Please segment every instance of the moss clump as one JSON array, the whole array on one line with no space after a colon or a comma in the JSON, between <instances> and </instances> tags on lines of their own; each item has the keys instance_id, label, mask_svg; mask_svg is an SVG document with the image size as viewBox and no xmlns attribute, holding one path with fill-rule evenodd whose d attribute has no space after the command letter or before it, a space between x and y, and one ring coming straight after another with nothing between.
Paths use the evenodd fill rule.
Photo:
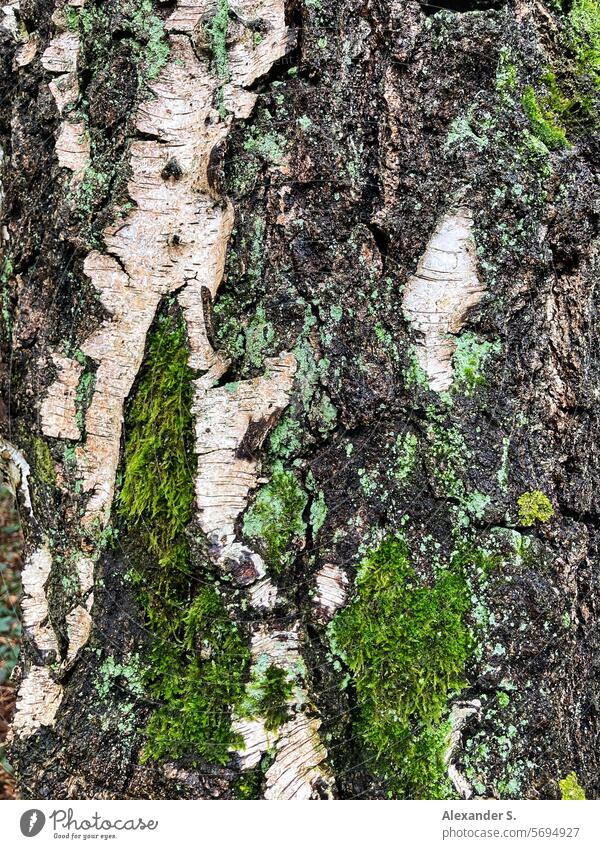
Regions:
<instances>
[{"instance_id":1,"label":"moss clump","mask_svg":"<svg viewBox=\"0 0 600 849\"><path fill-rule=\"evenodd\" d=\"M288 703L293 691L294 677L289 672L274 664L266 665L267 661L266 657L260 659L253 670L251 680L247 685L245 697L240 709L240 715L248 717L261 717L264 721L266 731L274 731L289 719L289 710Z\"/></svg>"},{"instance_id":2,"label":"moss clump","mask_svg":"<svg viewBox=\"0 0 600 849\"><path fill-rule=\"evenodd\" d=\"M575 772L571 772L563 779L559 781L559 785L561 793L561 800L586 800L585 792L579 783Z\"/></svg>"},{"instance_id":3,"label":"moss clump","mask_svg":"<svg viewBox=\"0 0 600 849\"><path fill-rule=\"evenodd\" d=\"M144 758L174 757L189 753L220 764L228 761L228 749L238 741L231 729L231 709L241 700L244 691L243 680L249 661L249 652L225 608L216 586L209 581L209 576L191 568L187 527L193 517L193 423L191 413L193 371L189 368L184 326L179 316L167 315L160 317L149 341L145 365L127 418L124 476L118 511L130 530L141 538L135 549L148 551L149 559L134 576L149 631L154 635L144 679L150 695L162 704L147 723Z\"/></svg>"},{"instance_id":4,"label":"moss clump","mask_svg":"<svg viewBox=\"0 0 600 849\"><path fill-rule=\"evenodd\" d=\"M142 759L181 756L191 751L207 761L223 764L228 762L230 748L242 742L231 728L231 707L240 703L244 692L244 679L250 656L234 622L227 618L222 600L214 586L205 586L198 593L191 606L178 622L177 642L161 642L160 649L153 652L149 674L150 694L164 703L151 717L146 728L147 742Z\"/></svg>"},{"instance_id":5,"label":"moss clump","mask_svg":"<svg viewBox=\"0 0 600 849\"><path fill-rule=\"evenodd\" d=\"M411 565L407 545L400 538L388 538L361 563L356 583L357 594L352 603L335 617L330 628L332 648L345 662L351 673L359 709L358 731L377 773L386 780L391 795L403 798L444 798L448 791L444 758L447 725L442 720L449 693L463 686L465 664L470 645L470 634L463 618L471 605L468 587L458 568L441 570L434 586L423 585Z\"/></svg>"},{"instance_id":6,"label":"moss clump","mask_svg":"<svg viewBox=\"0 0 600 849\"><path fill-rule=\"evenodd\" d=\"M306 530L303 513L308 501L307 496L293 472L277 467L270 482L259 490L256 500L244 516L243 529L245 536L262 540L265 550L266 560L276 574L280 573L291 561L289 547L295 538L303 538Z\"/></svg>"},{"instance_id":7,"label":"moss clump","mask_svg":"<svg viewBox=\"0 0 600 849\"><path fill-rule=\"evenodd\" d=\"M67 5L63 8L63 12L68 30L73 32L77 32L79 28L79 10L71 6Z\"/></svg>"},{"instance_id":8,"label":"moss clump","mask_svg":"<svg viewBox=\"0 0 600 849\"><path fill-rule=\"evenodd\" d=\"M492 354L497 354L502 349L499 341L494 342L484 341L480 343L474 333L466 332L459 337L453 359L454 375L454 389L468 396L472 395L476 388L486 384L486 379L483 372L486 362Z\"/></svg>"},{"instance_id":9,"label":"moss clump","mask_svg":"<svg viewBox=\"0 0 600 849\"><path fill-rule=\"evenodd\" d=\"M148 552L157 559L158 565L154 589L163 600L164 608L170 608L182 588L187 585L189 573L189 546L184 532L192 517L194 490L192 467L193 424L191 414L193 373L188 364L188 355L183 322L171 316L161 316L149 340L146 360L135 397L128 412L123 484L119 498L119 512L130 528L137 528L143 536Z\"/></svg>"},{"instance_id":10,"label":"moss clump","mask_svg":"<svg viewBox=\"0 0 600 849\"><path fill-rule=\"evenodd\" d=\"M554 514L554 510L551 503L545 494L538 490L523 493L517 500L519 523L525 527L532 527L537 521L546 523Z\"/></svg>"},{"instance_id":11,"label":"moss clump","mask_svg":"<svg viewBox=\"0 0 600 849\"><path fill-rule=\"evenodd\" d=\"M557 117L546 99L539 102L533 86L527 86L523 93L522 102L523 109L531 124L532 130L535 136L546 145L549 150L555 150L570 146L564 130L557 121Z\"/></svg>"},{"instance_id":12,"label":"moss clump","mask_svg":"<svg viewBox=\"0 0 600 849\"><path fill-rule=\"evenodd\" d=\"M569 25L568 42L575 53L579 72L590 76L595 86L600 88L600 6L597 0L574 0L569 15Z\"/></svg>"},{"instance_id":13,"label":"moss clump","mask_svg":"<svg viewBox=\"0 0 600 849\"><path fill-rule=\"evenodd\" d=\"M56 484L56 471L48 445L44 440L36 436L33 441L34 467L35 475L40 482L49 486Z\"/></svg>"},{"instance_id":14,"label":"moss clump","mask_svg":"<svg viewBox=\"0 0 600 849\"><path fill-rule=\"evenodd\" d=\"M263 793L262 791L265 775L273 761L273 754L267 752L253 769L242 772L234 785L236 798L242 800L258 800L263 798Z\"/></svg>"}]
</instances>

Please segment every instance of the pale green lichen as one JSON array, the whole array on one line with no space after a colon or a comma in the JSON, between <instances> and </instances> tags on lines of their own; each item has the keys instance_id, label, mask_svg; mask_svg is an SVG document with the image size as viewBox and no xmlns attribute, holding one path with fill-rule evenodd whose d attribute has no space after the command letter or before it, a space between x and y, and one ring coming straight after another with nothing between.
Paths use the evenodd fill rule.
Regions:
<instances>
[{"instance_id":1,"label":"pale green lichen","mask_svg":"<svg viewBox=\"0 0 600 849\"><path fill-rule=\"evenodd\" d=\"M415 467L418 443L417 437L414 433L408 432L397 437L395 448L396 457L394 467L394 475L397 480L402 481L406 481L412 474Z\"/></svg>"},{"instance_id":2,"label":"pale green lichen","mask_svg":"<svg viewBox=\"0 0 600 849\"><path fill-rule=\"evenodd\" d=\"M505 46L500 49L498 63L496 73L495 87L502 101L506 105L513 103L513 98L518 82L518 72L517 67L513 59L511 48Z\"/></svg>"},{"instance_id":3,"label":"pale green lichen","mask_svg":"<svg viewBox=\"0 0 600 849\"><path fill-rule=\"evenodd\" d=\"M296 454L301 449L302 428L297 419L288 414L277 424L270 437L269 446L272 455L277 458L286 459Z\"/></svg>"},{"instance_id":4,"label":"pale green lichen","mask_svg":"<svg viewBox=\"0 0 600 849\"><path fill-rule=\"evenodd\" d=\"M312 500L310 510L310 519L309 519L312 529L313 536L316 537L324 523L327 515L327 508L323 491L319 491L318 497Z\"/></svg>"},{"instance_id":5,"label":"pale green lichen","mask_svg":"<svg viewBox=\"0 0 600 849\"><path fill-rule=\"evenodd\" d=\"M506 493L508 489L509 456L510 442L510 438L506 437L502 441L502 447L501 464L496 476L497 480L502 492Z\"/></svg>"},{"instance_id":6,"label":"pale green lichen","mask_svg":"<svg viewBox=\"0 0 600 849\"><path fill-rule=\"evenodd\" d=\"M261 541L264 547L266 562L276 574L280 574L293 560L294 554L291 548L293 542L304 538L306 528L303 513L308 501L306 493L294 473L277 466L269 483L259 489L254 502L245 514L243 522L243 532L247 537Z\"/></svg>"},{"instance_id":7,"label":"pale green lichen","mask_svg":"<svg viewBox=\"0 0 600 849\"><path fill-rule=\"evenodd\" d=\"M213 63L216 76L219 82L219 86L217 94L217 109L222 118L226 117L226 109L224 103L224 88L230 77L227 44L227 39L229 24L229 0L217 0L215 13L208 28L213 58Z\"/></svg>"},{"instance_id":8,"label":"pale green lichen","mask_svg":"<svg viewBox=\"0 0 600 849\"><path fill-rule=\"evenodd\" d=\"M256 310L254 317L248 326L245 333L245 349L246 357L251 366L256 367L262 367L264 360L264 350L269 347L275 338L275 333L271 324L266 320L264 307L260 306Z\"/></svg>"},{"instance_id":9,"label":"pale green lichen","mask_svg":"<svg viewBox=\"0 0 600 849\"><path fill-rule=\"evenodd\" d=\"M275 164L279 163L283 157L286 143L285 137L277 132L273 132L261 134L258 130L254 130L244 143L244 149L246 152L255 153L268 162Z\"/></svg>"},{"instance_id":10,"label":"pale green lichen","mask_svg":"<svg viewBox=\"0 0 600 849\"><path fill-rule=\"evenodd\" d=\"M462 504L463 509L465 510L477 519L481 520L484 518L486 509L490 503L491 499L490 496L478 491L474 491L470 493L463 499Z\"/></svg>"}]
</instances>

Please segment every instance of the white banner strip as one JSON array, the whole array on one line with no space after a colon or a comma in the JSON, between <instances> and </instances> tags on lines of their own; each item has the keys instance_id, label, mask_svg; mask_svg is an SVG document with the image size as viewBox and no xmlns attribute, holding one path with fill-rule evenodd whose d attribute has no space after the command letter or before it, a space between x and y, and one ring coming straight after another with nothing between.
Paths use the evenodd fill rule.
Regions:
<instances>
[{"instance_id":1,"label":"white banner strip","mask_svg":"<svg viewBox=\"0 0 600 849\"><path fill-rule=\"evenodd\" d=\"M381 849L389 847L496 847L570 847L574 849L598 849L600 845L600 802L589 801L585 803L544 801L495 802L341 801L332 803L187 801L51 801L8 802L0 806L0 846L38 848L63 845L66 841L82 843L110 843L122 849L129 847L195 847L260 849L311 849L350 847Z\"/></svg>"}]
</instances>

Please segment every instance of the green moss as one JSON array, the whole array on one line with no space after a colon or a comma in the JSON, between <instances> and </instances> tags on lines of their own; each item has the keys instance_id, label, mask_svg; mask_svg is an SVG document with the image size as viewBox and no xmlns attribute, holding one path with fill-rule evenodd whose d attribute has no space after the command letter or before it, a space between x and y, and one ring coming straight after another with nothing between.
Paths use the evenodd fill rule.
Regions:
<instances>
[{"instance_id":1,"label":"green moss","mask_svg":"<svg viewBox=\"0 0 600 849\"><path fill-rule=\"evenodd\" d=\"M409 353L409 360L405 375L406 388L411 389L416 389L429 390L429 381L426 373L419 363L414 346Z\"/></svg>"},{"instance_id":2,"label":"green moss","mask_svg":"<svg viewBox=\"0 0 600 849\"><path fill-rule=\"evenodd\" d=\"M149 676L150 695L164 703L151 717L146 728L147 741L142 760L181 756L191 752L207 761L224 764L229 761L229 749L241 745L241 740L231 729L231 709L241 703L244 693L244 679L251 655L240 637L236 624L226 616L224 605L215 587L209 585L201 588L187 612L181 618L177 642L161 641L160 650L152 653Z\"/></svg>"},{"instance_id":3,"label":"green moss","mask_svg":"<svg viewBox=\"0 0 600 849\"><path fill-rule=\"evenodd\" d=\"M568 40L575 53L578 67L580 73L590 75L596 87L600 87L600 6L597 0L574 0L569 15L570 30L568 36Z\"/></svg>"},{"instance_id":4,"label":"green moss","mask_svg":"<svg viewBox=\"0 0 600 849\"><path fill-rule=\"evenodd\" d=\"M184 326L179 316L168 315L160 317L149 339L147 354L136 393L127 415L123 485L119 499L119 514L139 539L135 549L148 552L147 559L133 574L149 632L153 634L144 681L151 697L161 704L148 721L144 758L176 757L187 753L216 763L226 763L230 746L239 742L231 729L231 710L243 698L243 681L249 662L249 652L234 622L230 620L218 589L198 567L192 569L187 529L192 518L194 494L193 477L193 423L191 413L193 371L189 368Z\"/></svg>"},{"instance_id":5,"label":"green moss","mask_svg":"<svg viewBox=\"0 0 600 849\"><path fill-rule=\"evenodd\" d=\"M307 503L307 496L295 475L279 467L275 471L270 482L259 490L254 503L244 516L243 531L247 537L263 540L266 560L276 574L280 573L293 559L293 554L290 550L290 545L294 539L303 538L306 530L303 513Z\"/></svg>"},{"instance_id":6,"label":"green moss","mask_svg":"<svg viewBox=\"0 0 600 849\"><path fill-rule=\"evenodd\" d=\"M464 332L457 340L457 344L453 359L454 379L453 388L457 391L469 396L473 394L476 388L485 384L484 368L489 357L500 352L501 348L501 342L478 341L476 335L470 332Z\"/></svg>"},{"instance_id":7,"label":"green moss","mask_svg":"<svg viewBox=\"0 0 600 849\"><path fill-rule=\"evenodd\" d=\"M497 695L498 704L502 708L507 708L510 703L510 697L507 693L503 691L499 691Z\"/></svg>"},{"instance_id":8,"label":"green moss","mask_svg":"<svg viewBox=\"0 0 600 849\"><path fill-rule=\"evenodd\" d=\"M37 478L41 483L51 486L56 484L56 473L54 463L47 443L41 438L36 436L33 441L34 467L34 471Z\"/></svg>"},{"instance_id":9,"label":"green moss","mask_svg":"<svg viewBox=\"0 0 600 849\"><path fill-rule=\"evenodd\" d=\"M79 28L79 10L66 4L63 8L63 12L67 26L68 30L73 32L77 32Z\"/></svg>"},{"instance_id":10,"label":"green moss","mask_svg":"<svg viewBox=\"0 0 600 849\"><path fill-rule=\"evenodd\" d=\"M191 413L193 372L188 365L188 355L183 322L171 316L162 316L150 337L146 359L134 400L128 412L127 419L123 484L119 497L119 513L131 528L137 528L144 536L149 551L158 561L158 578L156 588L169 606L174 572L188 572L187 562L189 553L185 530L191 519L194 495L191 458L193 439L193 425Z\"/></svg>"},{"instance_id":11,"label":"green moss","mask_svg":"<svg viewBox=\"0 0 600 849\"><path fill-rule=\"evenodd\" d=\"M289 707L289 701L293 693L294 677L291 673L274 664L268 664L268 659L266 655L261 657L253 669L251 678L246 687L245 696L240 708L240 715L249 718L261 717L264 721L266 731L275 731L290 718Z\"/></svg>"},{"instance_id":12,"label":"green moss","mask_svg":"<svg viewBox=\"0 0 600 849\"><path fill-rule=\"evenodd\" d=\"M376 772L386 780L391 794L401 798L444 798L448 791L444 755L447 725L442 721L450 692L461 688L464 683L464 668L470 644L470 636L464 618L469 607L470 593L459 568L440 570L434 586L424 586L411 565L408 547L402 539L394 537L386 540L361 563L356 583L356 596L349 606L337 614L330 627L332 650L341 657L350 670L359 709L358 732Z\"/></svg>"},{"instance_id":13,"label":"green moss","mask_svg":"<svg viewBox=\"0 0 600 849\"><path fill-rule=\"evenodd\" d=\"M522 104L524 111L530 122L533 133L550 151L570 146L564 129L558 124L556 116L546 101L539 102L534 87L529 86L523 91Z\"/></svg>"},{"instance_id":14,"label":"green moss","mask_svg":"<svg viewBox=\"0 0 600 849\"><path fill-rule=\"evenodd\" d=\"M533 526L536 522L547 522L554 514L554 510L551 503L545 494L538 490L523 493L517 500L519 522L522 526L527 527Z\"/></svg>"},{"instance_id":15,"label":"green moss","mask_svg":"<svg viewBox=\"0 0 600 849\"><path fill-rule=\"evenodd\" d=\"M236 798L242 800L258 800L264 797L262 790L265 775L273 760L273 755L268 751L262 758L255 768L249 770L243 771L235 783L234 788Z\"/></svg>"},{"instance_id":16,"label":"green moss","mask_svg":"<svg viewBox=\"0 0 600 849\"><path fill-rule=\"evenodd\" d=\"M585 792L579 783L575 772L571 772L563 779L559 781L559 785L561 792L561 800L585 800L586 798Z\"/></svg>"}]
</instances>

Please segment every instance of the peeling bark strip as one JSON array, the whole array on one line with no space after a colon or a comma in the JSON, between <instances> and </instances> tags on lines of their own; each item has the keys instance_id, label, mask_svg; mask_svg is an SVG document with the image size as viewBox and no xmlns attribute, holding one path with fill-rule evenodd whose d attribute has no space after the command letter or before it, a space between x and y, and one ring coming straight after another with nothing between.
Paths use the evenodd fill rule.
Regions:
<instances>
[{"instance_id":1,"label":"peeling bark strip","mask_svg":"<svg viewBox=\"0 0 600 849\"><path fill-rule=\"evenodd\" d=\"M21 683L18 691L15 717L12 727L12 732L23 737L27 737L34 733L40 726L47 726L52 724L62 701L63 689L59 683L55 682L45 662L59 657L59 647L57 639L49 620L48 603L45 590L52 566L52 556L47 546L37 549L26 561L22 574L23 597L22 602L23 630L32 640L39 655L39 665L32 666Z\"/></svg>"},{"instance_id":2,"label":"peeling bark strip","mask_svg":"<svg viewBox=\"0 0 600 849\"><path fill-rule=\"evenodd\" d=\"M279 358L265 361L265 376L219 388L209 388L214 379L211 373L197 382L198 389L193 408L196 419L196 450L199 460L196 488L199 520L219 560L229 555L229 549L235 538L235 522L247 505L248 494L257 487L258 463L256 458L240 456L240 448L251 425L266 420L274 421L288 404L296 367L295 357L290 354L284 354Z\"/></svg>"},{"instance_id":3,"label":"peeling bark strip","mask_svg":"<svg viewBox=\"0 0 600 849\"><path fill-rule=\"evenodd\" d=\"M416 350L419 364L428 376L431 389L438 392L448 389L452 383L453 373L451 362L456 345L450 334L456 335L464 325L469 312L481 299L485 291L485 285L479 280L472 234L473 221L471 211L460 208L457 212L446 214L438 224L417 267L417 272L408 280L403 300L403 308L407 319L412 325L418 336Z\"/></svg>"},{"instance_id":4,"label":"peeling bark strip","mask_svg":"<svg viewBox=\"0 0 600 849\"><path fill-rule=\"evenodd\" d=\"M62 438L76 441L80 439L80 430L76 420L77 411L76 402L76 394L83 367L80 362L54 353L52 360L58 372L58 378L50 387L47 395L40 407L40 414L44 435L56 438Z\"/></svg>"},{"instance_id":5,"label":"peeling bark strip","mask_svg":"<svg viewBox=\"0 0 600 849\"><path fill-rule=\"evenodd\" d=\"M137 206L125 220L103 232L108 254L90 253L84 267L111 319L81 346L83 353L98 363L94 393L85 417L86 441L77 451L84 492L90 493L85 519L86 524L98 519L105 524L111 509L119 452L124 403L142 362L146 336L162 297L177 291L187 321L192 368L209 369L215 358L206 333L202 292L205 287L213 298L222 279L225 252L234 217L230 203L214 198L209 183L208 167L212 150L226 137L232 118L248 116L257 97L245 90L288 50L289 36L285 23L283 2L239 3L240 16L250 12L264 21L268 36L255 46L252 30L244 31L230 52L229 79L224 88L224 103L230 117L222 121L215 107L217 91L224 84L214 74L207 59L198 59L189 36L207 21L214 6L210 2L180 3L165 25L170 34L171 56L159 77L150 87L154 96L139 106L136 128L146 136L156 137L157 141L138 140L132 143L129 194ZM44 408L43 430L46 435L57 435L55 422L70 405L71 387L61 378L50 389ZM71 72L75 66L76 39L60 36L45 54L47 65L54 70ZM69 148L62 151L63 162L84 166L68 155ZM177 162L177 179L170 177ZM76 432L65 423L62 431ZM66 135L73 138L72 127Z\"/></svg>"},{"instance_id":6,"label":"peeling bark strip","mask_svg":"<svg viewBox=\"0 0 600 849\"><path fill-rule=\"evenodd\" d=\"M68 31L68 27L65 9L69 7L79 7L84 4L78 0L69 0L63 8L57 9L52 18L59 33L50 43L42 57L42 66L50 72L59 75L48 85L61 116L66 112L68 106L75 104L79 96L78 77L78 58L80 46L80 39L78 34ZM71 184L74 188L80 184L90 161L90 146L85 124L81 121L73 120L68 114L61 125L56 142L56 152L59 165L73 172Z\"/></svg>"},{"instance_id":7,"label":"peeling bark strip","mask_svg":"<svg viewBox=\"0 0 600 849\"><path fill-rule=\"evenodd\" d=\"M58 643L53 630L48 620L48 605L45 589L46 583L50 575L52 564L52 556L47 546L35 551L26 561L22 574L23 598L22 603L24 631L32 638L41 653L55 652L58 656Z\"/></svg>"},{"instance_id":8,"label":"peeling bark strip","mask_svg":"<svg viewBox=\"0 0 600 849\"><path fill-rule=\"evenodd\" d=\"M344 606L348 597L348 590L349 580L344 570L335 564L325 564L316 575L316 589L314 600L318 617L323 621L328 622L333 616L337 610Z\"/></svg>"},{"instance_id":9,"label":"peeling bark strip","mask_svg":"<svg viewBox=\"0 0 600 849\"><path fill-rule=\"evenodd\" d=\"M48 668L41 666L34 666L22 682L18 690L15 715L11 727L11 733L24 738L30 737L42 726L51 726L54 722L63 698L63 688L52 677Z\"/></svg>"},{"instance_id":10,"label":"peeling bark strip","mask_svg":"<svg viewBox=\"0 0 600 849\"><path fill-rule=\"evenodd\" d=\"M0 437L0 484L7 487L15 497L18 491L20 491L25 507L32 513L32 506L28 480L31 470L29 464L21 452L16 449L12 444Z\"/></svg>"},{"instance_id":11,"label":"peeling bark strip","mask_svg":"<svg viewBox=\"0 0 600 849\"><path fill-rule=\"evenodd\" d=\"M265 799L302 799L321 798L332 794L333 779L326 767L327 752L319 738L320 718L310 715L311 710L307 692L298 685L289 701L289 706L294 713L293 717L275 732L268 732L262 719L241 719L234 722L234 728L243 738L245 747L238 753L243 769L256 767L265 751L275 749L274 761L265 774L266 784ZM303 666L300 625L296 623L290 630L279 630L271 626L262 625L257 627L252 638L252 655L255 664L262 660L269 664L275 664L297 678Z\"/></svg>"}]
</instances>

